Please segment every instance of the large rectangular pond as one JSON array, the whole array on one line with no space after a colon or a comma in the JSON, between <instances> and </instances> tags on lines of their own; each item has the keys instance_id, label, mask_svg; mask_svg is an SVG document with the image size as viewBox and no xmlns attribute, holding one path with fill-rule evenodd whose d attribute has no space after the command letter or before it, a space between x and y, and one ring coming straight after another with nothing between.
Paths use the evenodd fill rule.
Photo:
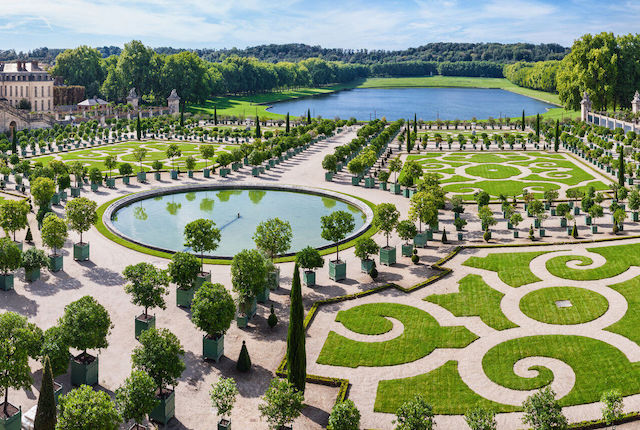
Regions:
<instances>
[{"instance_id":1,"label":"large rectangular pond","mask_svg":"<svg viewBox=\"0 0 640 430\"><path fill-rule=\"evenodd\" d=\"M427 88L361 89L357 88L329 94L274 103L268 110L275 113L302 116L310 109L313 117L321 116L325 118L338 117L344 119L354 117L359 120L367 120L384 117L390 121L398 119L413 119L415 113L420 120L451 120L458 119L462 120L474 118L481 119L507 117L520 117L524 108L526 116L543 113L554 105L505 90L497 89L465 88Z\"/></svg>"}]
</instances>

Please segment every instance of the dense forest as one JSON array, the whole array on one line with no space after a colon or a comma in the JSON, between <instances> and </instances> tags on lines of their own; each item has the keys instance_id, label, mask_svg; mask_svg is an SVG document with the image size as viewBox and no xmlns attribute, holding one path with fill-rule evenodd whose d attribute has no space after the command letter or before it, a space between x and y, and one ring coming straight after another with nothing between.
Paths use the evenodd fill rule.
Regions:
<instances>
[{"instance_id":1,"label":"dense forest","mask_svg":"<svg viewBox=\"0 0 640 430\"><path fill-rule=\"evenodd\" d=\"M531 63L520 62L504 66L503 72L505 78L517 85L538 90L550 92L556 92L556 75L561 62L556 60Z\"/></svg>"}]
</instances>

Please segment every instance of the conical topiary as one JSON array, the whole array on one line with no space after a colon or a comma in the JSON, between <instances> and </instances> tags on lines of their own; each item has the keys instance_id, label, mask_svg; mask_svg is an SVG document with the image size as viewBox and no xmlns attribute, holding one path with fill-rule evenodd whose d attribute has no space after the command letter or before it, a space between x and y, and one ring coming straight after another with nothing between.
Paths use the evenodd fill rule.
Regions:
<instances>
[{"instance_id":1,"label":"conical topiary","mask_svg":"<svg viewBox=\"0 0 640 430\"><path fill-rule=\"evenodd\" d=\"M298 391L304 392L306 381L306 353L304 321L304 313L302 299L300 278L298 264L296 263L294 267L293 279L290 296L290 314L287 341L287 357L288 379Z\"/></svg>"},{"instance_id":2,"label":"conical topiary","mask_svg":"<svg viewBox=\"0 0 640 430\"><path fill-rule=\"evenodd\" d=\"M272 329L277 325L278 321L278 319L274 311L274 307L272 303L270 309L270 314L268 318L267 322L270 328Z\"/></svg>"},{"instance_id":3,"label":"conical topiary","mask_svg":"<svg viewBox=\"0 0 640 430\"><path fill-rule=\"evenodd\" d=\"M534 234L533 226L531 225L530 224L529 235L529 239L533 241L535 237Z\"/></svg>"},{"instance_id":4,"label":"conical topiary","mask_svg":"<svg viewBox=\"0 0 640 430\"><path fill-rule=\"evenodd\" d=\"M36 414L34 424L34 429L41 430L54 430L56 426L56 406L54 394L54 383L52 370L49 357L45 355L44 362L44 366L41 386L38 401Z\"/></svg>"},{"instance_id":5,"label":"conical topiary","mask_svg":"<svg viewBox=\"0 0 640 430\"><path fill-rule=\"evenodd\" d=\"M25 240L27 243L31 243L33 242L33 238L32 233L30 228L29 226L26 234L25 239Z\"/></svg>"},{"instance_id":6,"label":"conical topiary","mask_svg":"<svg viewBox=\"0 0 640 430\"><path fill-rule=\"evenodd\" d=\"M246 346L246 342L243 340L242 346L236 367L238 371L243 372L248 372L251 367L251 360Z\"/></svg>"},{"instance_id":7,"label":"conical topiary","mask_svg":"<svg viewBox=\"0 0 640 430\"><path fill-rule=\"evenodd\" d=\"M574 239L577 239L578 237L578 232L577 227L575 221L574 224L572 231L572 234L571 234Z\"/></svg>"},{"instance_id":8,"label":"conical topiary","mask_svg":"<svg viewBox=\"0 0 640 430\"><path fill-rule=\"evenodd\" d=\"M443 229L443 231L441 241L444 245L445 244L448 242L447 238L446 229Z\"/></svg>"}]
</instances>

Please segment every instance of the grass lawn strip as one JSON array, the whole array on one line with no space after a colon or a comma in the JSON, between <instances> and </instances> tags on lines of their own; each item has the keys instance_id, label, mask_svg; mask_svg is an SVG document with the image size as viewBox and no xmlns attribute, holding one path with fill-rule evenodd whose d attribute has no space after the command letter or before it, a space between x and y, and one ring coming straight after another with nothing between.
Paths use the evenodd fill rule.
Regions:
<instances>
[{"instance_id":1,"label":"grass lawn strip","mask_svg":"<svg viewBox=\"0 0 640 430\"><path fill-rule=\"evenodd\" d=\"M486 399L476 393L467 386L459 375L457 361L448 361L442 366L428 373L408 378L380 381L377 390L374 411L378 412L395 413L404 402L411 400L416 394L421 394L432 407L435 414L465 414L468 410L480 407L500 413L518 411L519 407L497 403Z\"/></svg>"},{"instance_id":2,"label":"grass lawn strip","mask_svg":"<svg viewBox=\"0 0 640 430\"><path fill-rule=\"evenodd\" d=\"M579 266L587 266L593 263L589 257L581 256L558 256L547 261L546 266L547 270L555 276L565 279L575 280L579 281L584 280L597 280L609 278L616 276L628 270L630 266L640 266L640 244L622 245L593 248L587 250L601 255L606 259L606 263L599 267L592 269L575 269L568 267L566 263L570 261L580 261Z\"/></svg>"},{"instance_id":3,"label":"grass lawn strip","mask_svg":"<svg viewBox=\"0 0 640 430\"><path fill-rule=\"evenodd\" d=\"M459 293L453 293L427 296L424 300L440 305L451 312L457 317L479 316L482 321L489 326L497 330L502 330L517 327L517 325L507 319L500 309L500 303L504 295L500 292L495 290L485 283L481 276L477 275L468 275L459 281Z\"/></svg>"},{"instance_id":4,"label":"grass lawn strip","mask_svg":"<svg viewBox=\"0 0 640 430\"><path fill-rule=\"evenodd\" d=\"M577 287L550 287L533 291L527 294L520 300L519 307L524 314L538 321L550 324L558 324L562 325L579 324L591 321L603 315L608 309L608 300L600 294L589 290ZM557 301L570 301L571 307L558 307Z\"/></svg>"},{"instance_id":5,"label":"grass lawn strip","mask_svg":"<svg viewBox=\"0 0 640 430\"><path fill-rule=\"evenodd\" d=\"M331 331L328 336L317 361L320 364L347 367L367 366L372 367L398 365L414 361L426 356L437 348L462 348L470 343L478 337L463 326L447 327L440 326L431 315L415 307L393 303L373 303L358 306L338 313L336 320L340 322L348 329L360 334L380 334L390 330L389 323L384 317L391 317L400 321L404 326L403 334L391 340L380 342L362 342L351 340Z\"/></svg>"},{"instance_id":6,"label":"grass lawn strip","mask_svg":"<svg viewBox=\"0 0 640 430\"><path fill-rule=\"evenodd\" d=\"M536 252L504 253L492 253L484 257L471 257L462 264L466 266L497 272L499 278L509 286L516 287L540 281L538 277L533 274L529 267L532 260L537 257L552 251L538 251Z\"/></svg>"},{"instance_id":7,"label":"grass lawn strip","mask_svg":"<svg viewBox=\"0 0 640 430\"><path fill-rule=\"evenodd\" d=\"M637 329L640 327L640 276L629 280L609 287L622 294L627 302L628 308L624 316L619 321L604 329L621 335L628 338L640 346L640 330Z\"/></svg>"},{"instance_id":8,"label":"grass lawn strip","mask_svg":"<svg viewBox=\"0 0 640 430\"><path fill-rule=\"evenodd\" d=\"M487 352L482 361L484 372L494 382L505 387L517 390L535 390L547 385L552 381L553 375L549 369L537 366L532 367L539 371L538 377L524 378L514 374L513 365L522 358L538 356L555 358L569 365L575 373L576 381L572 390L560 400L561 405L573 405L598 402L603 392L617 388L624 397L640 392L640 363L631 363L622 352L607 343L587 337L564 335L546 335L520 338L507 341L496 346Z\"/></svg>"}]
</instances>

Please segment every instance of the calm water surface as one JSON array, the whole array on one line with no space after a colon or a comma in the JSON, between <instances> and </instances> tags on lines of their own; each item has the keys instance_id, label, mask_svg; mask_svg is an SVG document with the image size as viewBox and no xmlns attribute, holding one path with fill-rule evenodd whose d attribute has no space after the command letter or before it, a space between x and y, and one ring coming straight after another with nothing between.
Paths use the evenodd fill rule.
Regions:
<instances>
[{"instance_id":1,"label":"calm water surface","mask_svg":"<svg viewBox=\"0 0 640 430\"><path fill-rule=\"evenodd\" d=\"M505 117L520 117L524 108L526 115L543 113L554 105L501 89L453 88L407 88L385 89L368 89L360 88L324 95L274 103L268 110L279 114L306 115L307 109L311 110L312 116L328 118L339 117L345 119L352 117L362 121L385 116L388 120L413 118L415 112L419 119L427 120L446 119L470 119L474 117L481 119Z\"/></svg>"},{"instance_id":2,"label":"calm water surface","mask_svg":"<svg viewBox=\"0 0 640 430\"><path fill-rule=\"evenodd\" d=\"M173 194L150 198L122 208L115 213L113 224L121 232L129 237L154 246L175 251L189 251L184 245L183 232L186 224L198 218L212 219L221 231L221 241L218 248L210 254L218 256L232 256L243 249L255 247L252 237L259 223L269 218L277 217L287 221L292 225L293 237L290 252L295 252L309 245L316 247L331 244L320 237L320 217L338 210L348 211L354 215L356 231L364 224L366 217L358 208L334 199L315 195L284 191L262 190L216 190Z\"/></svg>"}]
</instances>

